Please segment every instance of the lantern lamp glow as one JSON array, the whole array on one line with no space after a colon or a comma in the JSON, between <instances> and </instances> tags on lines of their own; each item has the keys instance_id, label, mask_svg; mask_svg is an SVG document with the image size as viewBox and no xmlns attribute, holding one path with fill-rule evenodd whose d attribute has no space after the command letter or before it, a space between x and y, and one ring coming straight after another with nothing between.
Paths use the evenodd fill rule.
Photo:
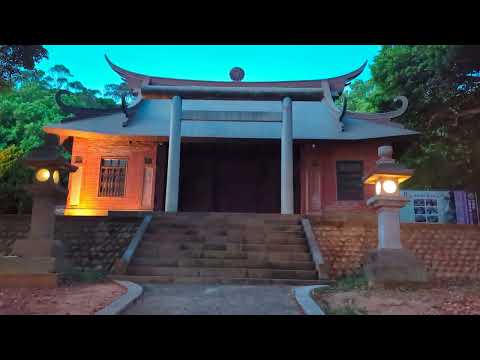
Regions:
<instances>
[{"instance_id":1,"label":"lantern lamp glow","mask_svg":"<svg viewBox=\"0 0 480 360\"><path fill-rule=\"evenodd\" d=\"M48 169L44 168L41 168L37 170L35 174L35 179L39 182L47 182L50 177L50 172Z\"/></svg>"},{"instance_id":2,"label":"lantern lamp glow","mask_svg":"<svg viewBox=\"0 0 480 360\"><path fill-rule=\"evenodd\" d=\"M405 168L405 167L397 163L392 157L393 150L391 146L383 146L378 149L379 158L374 169L364 178L364 184L375 184L375 192L376 196L400 196L398 185L412 177L413 170Z\"/></svg>"},{"instance_id":3,"label":"lantern lamp glow","mask_svg":"<svg viewBox=\"0 0 480 360\"><path fill-rule=\"evenodd\" d=\"M52 177L55 184L58 184L60 180L60 177L59 172L60 171L56 170L53 172L53 176Z\"/></svg>"}]
</instances>

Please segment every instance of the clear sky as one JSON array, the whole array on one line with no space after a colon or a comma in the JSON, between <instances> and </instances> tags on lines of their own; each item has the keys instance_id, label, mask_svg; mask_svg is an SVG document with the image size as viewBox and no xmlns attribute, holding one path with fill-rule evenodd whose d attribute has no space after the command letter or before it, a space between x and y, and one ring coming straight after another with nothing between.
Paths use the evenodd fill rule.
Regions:
<instances>
[{"instance_id":1,"label":"clear sky","mask_svg":"<svg viewBox=\"0 0 480 360\"><path fill-rule=\"evenodd\" d=\"M245 70L245 81L308 80L341 75L356 69L367 59L371 65L373 59L380 49L377 45L154 45L47 45L50 59L41 61L38 67L45 71L55 64L61 64L69 68L75 79L81 82L88 88L102 90L105 84L121 82L119 76L111 70L104 58L104 54L108 55L112 62L119 66L132 71L148 75L187 79L229 81L229 70L237 65ZM365 80L371 76L368 65L359 78Z\"/></svg>"}]
</instances>

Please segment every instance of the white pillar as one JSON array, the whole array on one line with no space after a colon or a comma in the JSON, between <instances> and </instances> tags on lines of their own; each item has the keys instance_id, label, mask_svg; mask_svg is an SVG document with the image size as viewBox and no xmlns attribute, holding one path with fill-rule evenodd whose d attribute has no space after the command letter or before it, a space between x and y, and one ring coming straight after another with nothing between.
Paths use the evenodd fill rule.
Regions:
<instances>
[{"instance_id":1,"label":"white pillar","mask_svg":"<svg viewBox=\"0 0 480 360\"><path fill-rule=\"evenodd\" d=\"M180 161L181 137L181 126L182 104L182 99L178 96L174 96L171 100L170 125L168 160L165 207L165 212L178 212L179 183Z\"/></svg>"},{"instance_id":2,"label":"white pillar","mask_svg":"<svg viewBox=\"0 0 480 360\"><path fill-rule=\"evenodd\" d=\"M292 100L287 97L282 100L282 121L281 144L281 214L294 214L293 197L293 135L292 112Z\"/></svg>"}]
</instances>

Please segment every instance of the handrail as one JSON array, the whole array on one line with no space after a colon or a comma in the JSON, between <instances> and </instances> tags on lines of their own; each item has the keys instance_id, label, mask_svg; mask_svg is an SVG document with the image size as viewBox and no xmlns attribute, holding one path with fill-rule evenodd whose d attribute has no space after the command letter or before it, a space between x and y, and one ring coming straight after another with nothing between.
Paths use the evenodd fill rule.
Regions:
<instances>
[{"instance_id":1,"label":"handrail","mask_svg":"<svg viewBox=\"0 0 480 360\"><path fill-rule=\"evenodd\" d=\"M120 259L117 259L112 268L111 272L114 274L125 274L127 270L128 264L129 264L145 233L152 219L152 215L146 215L143 219L135 234L127 248Z\"/></svg>"},{"instance_id":2,"label":"handrail","mask_svg":"<svg viewBox=\"0 0 480 360\"><path fill-rule=\"evenodd\" d=\"M314 233L312 229L311 224L308 218L304 217L301 221L303 228L307 241L312 258L314 262L318 277L321 278L326 275L325 272L325 267L326 265L322 255L317 241Z\"/></svg>"}]
</instances>

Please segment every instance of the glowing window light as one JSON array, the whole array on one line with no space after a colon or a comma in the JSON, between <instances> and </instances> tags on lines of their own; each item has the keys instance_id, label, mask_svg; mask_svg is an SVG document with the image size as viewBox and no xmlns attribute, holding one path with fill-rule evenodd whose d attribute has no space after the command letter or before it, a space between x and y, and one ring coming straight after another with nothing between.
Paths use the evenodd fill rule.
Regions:
<instances>
[{"instance_id":1,"label":"glowing window light","mask_svg":"<svg viewBox=\"0 0 480 360\"><path fill-rule=\"evenodd\" d=\"M46 182L50 177L50 171L47 169L43 168L38 170L37 171L35 175L36 180L40 182Z\"/></svg>"},{"instance_id":2,"label":"glowing window light","mask_svg":"<svg viewBox=\"0 0 480 360\"><path fill-rule=\"evenodd\" d=\"M381 183L382 182L378 181L377 180L375 188L376 194L376 195L380 195L381 193L381 187L382 189Z\"/></svg>"},{"instance_id":3,"label":"glowing window light","mask_svg":"<svg viewBox=\"0 0 480 360\"><path fill-rule=\"evenodd\" d=\"M385 180L383 183L383 188L386 193L391 194L395 193L397 190L397 184L392 180Z\"/></svg>"}]
</instances>

